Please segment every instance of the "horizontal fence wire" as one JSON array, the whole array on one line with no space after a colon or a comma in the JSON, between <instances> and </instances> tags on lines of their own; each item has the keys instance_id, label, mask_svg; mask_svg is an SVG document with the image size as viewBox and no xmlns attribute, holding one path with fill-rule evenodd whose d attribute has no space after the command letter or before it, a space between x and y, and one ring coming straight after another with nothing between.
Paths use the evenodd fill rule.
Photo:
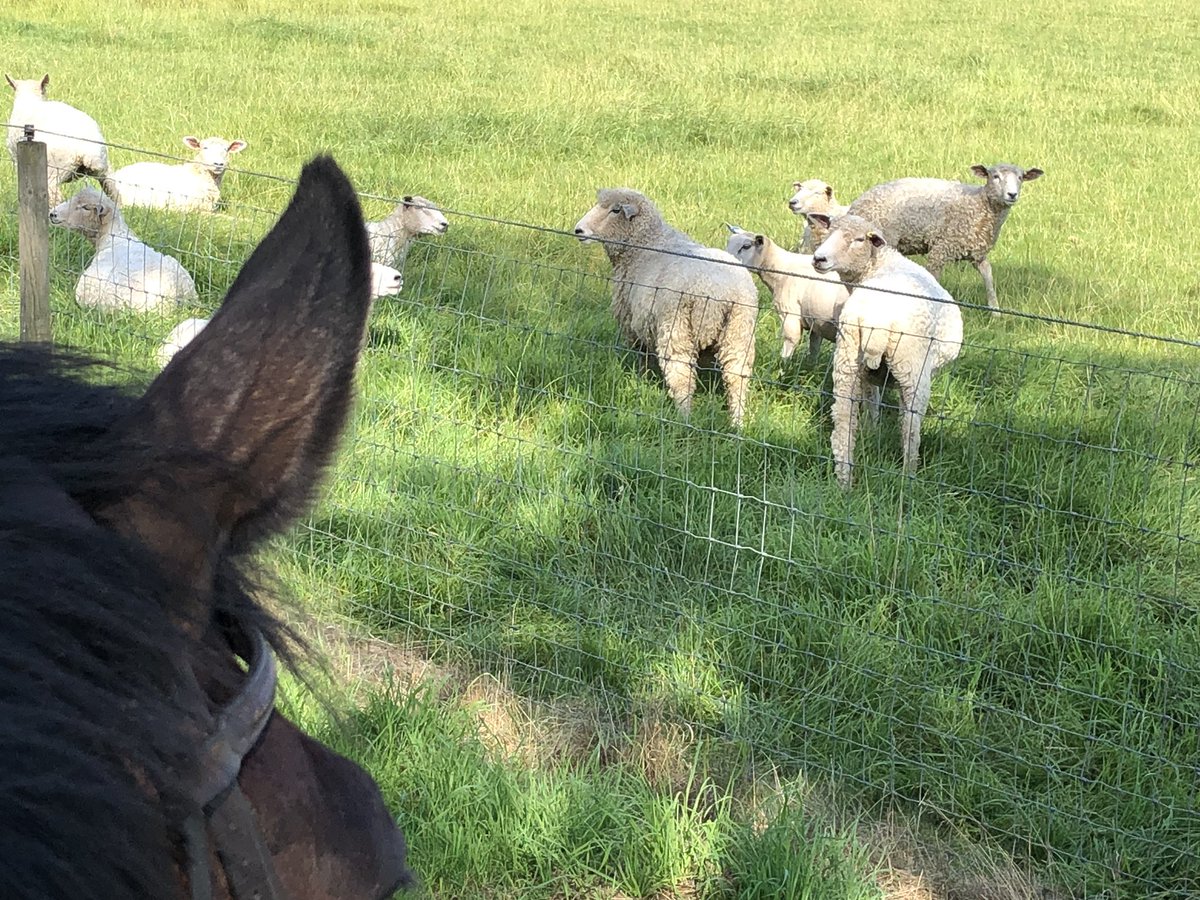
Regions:
<instances>
[{"instance_id":1,"label":"horizontal fence wire","mask_svg":"<svg viewBox=\"0 0 1200 900\"><path fill-rule=\"evenodd\" d=\"M445 235L420 237L406 262L402 293L377 300L361 365L358 409L323 501L282 553L301 593L320 593L341 614L401 647L474 670L499 672L516 689L539 699L585 697L619 717L663 716L762 764L831 778L871 802L894 803L999 841L1083 895L1188 897L1200 894L1200 727L1200 354L1197 342L1003 309L1013 331L1004 341L976 335L983 314L964 306L964 338L958 358L935 376L916 474L902 471L898 398L886 392L879 424L861 427L852 490L838 488L831 466L832 351L825 347L815 368L779 360L779 319L767 309L759 317L746 427L731 429L720 377L702 364L695 408L686 420L675 411L653 366L619 341L609 309L610 272L597 249L585 265L570 231L440 207L453 224ZM74 291L94 252L88 241L58 228L51 234L55 343L102 353L152 375L157 348L177 321L214 311L247 256L281 211L226 201L216 213L126 209L123 215L138 238L179 260L196 282L197 299L152 313L102 311L77 305ZM261 179L291 188L295 180L230 168L242 190ZM547 248L533 259L515 234L539 234ZM400 198L363 195L364 205L397 204Z\"/></svg>"}]
</instances>

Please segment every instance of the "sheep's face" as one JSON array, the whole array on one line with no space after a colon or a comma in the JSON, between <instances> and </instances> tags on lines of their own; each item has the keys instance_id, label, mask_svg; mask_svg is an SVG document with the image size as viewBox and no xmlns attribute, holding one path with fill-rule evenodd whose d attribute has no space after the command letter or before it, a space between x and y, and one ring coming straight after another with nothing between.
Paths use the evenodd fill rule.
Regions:
<instances>
[{"instance_id":1,"label":"sheep's face","mask_svg":"<svg viewBox=\"0 0 1200 900\"><path fill-rule=\"evenodd\" d=\"M39 96L43 99L48 99L48 87L50 78L48 74L41 79L14 79L6 74L4 78L16 94L34 95Z\"/></svg>"},{"instance_id":2,"label":"sheep's face","mask_svg":"<svg viewBox=\"0 0 1200 900\"><path fill-rule=\"evenodd\" d=\"M858 276L869 269L881 248L886 246L886 241L872 223L858 216L844 215L832 220L827 215L812 214L808 217L811 224L831 229L826 238L813 253L813 267L819 272L825 273L836 270L847 283L861 280Z\"/></svg>"},{"instance_id":3,"label":"sheep's face","mask_svg":"<svg viewBox=\"0 0 1200 900\"><path fill-rule=\"evenodd\" d=\"M756 268L760 266L766 249L766 239L764 235L742 231L732 234L727 242L725 250L748 268Z\"/></svg>"},{"instance_id":4,"label":"sheep's face","mask_svg":"<svg viewBox=\"0 0 1200 900\"><path fill-rule=\"evenodd\" d=\"M1044 173L1038 168L1024 169L1018 166L1007 164L999 164L989 167L978 164L972 167L972 172L986 181L985 191L990 201L998 205L1011 206L1017 202L1022 184L1027 181L1035 180Z\"/></svg>"},{"instance_id":5,"label":"sheep's face","mask_svg":"<svg viewBox=\"0 0 1200 900\"><path fill-rule=\"evenodd\" d=\"M633 191L616 189L600 190L597 195L597 203L578 221L573 232L583 244L598 239L619 239L627 232L626 224L636 218L642 211L642 196Z\"/></svg>"},{"instance_id":6,"label":"sheep's face","mask_svg":"<svg viewBox=\"0 0 1200 900\"><path fill-rule=\"evenodd\" d=\"M403 198L400 205L404 222L404 230L411 235L435 235L445 233L449 227L449 222L442 212L429 200L421 196L410 195Z\"/></svg>"},{"instance_id":7,"label":"sheep's face","mask_svg":"<svg viewBox=\"0 0 1200 900\"><path fill-rule=\"evenodd\" d=\"M209 137L202 141L193 136L184 136L183 141L184 145L196 152L195 162L216 176L223 175L228 165L229 157L233 154L245 149L247 143L242 140L229 141L221 137Z\"/></svg>"},{"instance_id":8,"label":"sheep's face","mask_svg":"<svg viewBox=\"0 0 1200 900\"><path fill-rule=\"evenodd\" d=\"M110 222L116 207L105 195L92 188L85 188L52 209L48 217L52 223L80 233L94 241L106 224Z\"/></svg>"},{"instance_id":9,"label":"sheep's face","mask_svg":"<svg viewBox=\"0 0 1200 900\"><path fill-rule=\"evenodd\" d=\"M796 215L804 215L826 211L834 201L833 189L829 184L817 179L811 179L806 181L793 183L794 194L788 202L789 209Z\"/></svg>"},{"instance_id":10,"label":"sheep's face","mask_svg":"<svg viewBox=\"0 0 1200 900\"><path fill-rule=\"evenodd\" d=\"M395 295L400 293L403 287L403 276L401 272L392 267L376 263L371 263L371 290L373 298Z\"/></svg>"}]
</instances>

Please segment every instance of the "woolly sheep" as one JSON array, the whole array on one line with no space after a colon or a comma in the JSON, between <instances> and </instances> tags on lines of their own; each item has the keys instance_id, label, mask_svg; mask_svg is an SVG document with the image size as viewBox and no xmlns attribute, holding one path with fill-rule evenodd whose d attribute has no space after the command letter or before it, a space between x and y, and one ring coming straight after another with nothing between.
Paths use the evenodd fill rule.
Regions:
<instances>
[{"instance_id":1,"label":"woolly sheep","mask_svg":"<svg viewBox=\"0 0 1200 900\"><path fill-rule=\"evenodd\" d=\"M220 198L221 184L231 155L245 149L247 142L240 139L231 141L215 136L201 140L189 135L182 138L184 146L196 151L195 160L178 164L168 164L160 162L141 162L122 167L102 180L103 189L121 206L136 206L184 211L210 211L216 208Z\"/></svg>"},{"instance_id":2,"label":"woolly sheep","mask_svg":"<svg viewBox=\"0 0 1200 900\"><path fill-rule=\"evenodd\" d=\"M956 181L927 178L905 178L871 187L851 204L849 212L873 222L889 245L906 255L926 254L926 269L938 280L946 263L969 259L982 275L988 303L994 315L998 315L998 302L988 255L997 241L1001 228L1018 198L1022 184L1036 179L1044 173L1038 168L1024 169L1018 166L1001 163L989 167L974 165L971 172L986 181L986 185L971 185Z\"/></svg>"},{"instance_id":3,"label":"woolly sheep","mask_svg":"<svg viewBox=\"0 0 1200 900\"><path fill-rule=\"evenodd\" d=\"M725 250L757 274L772 294L772 304L781 321L783 336L781 356L785 361L790 358L807 329L809 333L809 354L806 365L815 366L822 340L836 341L837 321L848 292L836 272L820 273L812 267L812 256L785 251L763 234L749 232L732 225L726 225L732 233Z\"/></svg>"},{"instance_id":4,"label":"woolly sheep","mask_svg":"<svg viewBox=\"0 0 1200 900\"><path fill-rule=\"evenodd\" d=\"M157 351L157 359L160 366L165 367L176 354L195 338L210 320L205 318L189 318L178 324L169 334ZM402 274L394 268L372 263L372 283L371 290L373 298L397 294L402 290Z\"/></svg>"},{"instance_id":5,"label":"woolly sheep","mask_svg":"<svg viewBox=\"0 0 1200 900\"><path fill-rule=\"evenodd\" d=\"M857 417L864 396L871 387L872 418L878 416L879 386L885 379L898 385L902 409L901 436L905 471L914 472L918 464L921 426L930 398L933 375L958 355L962 340L962 314L950 294L924 269L892 248L874 224L851 213L833 220L815 213L816 222L830 231L813 256L814 267L819 271L836 271L852 289L841 313L832 369L834 386L831 445L837 479L845 489L851 486Z\"/></svg>"},{"instance_id":6,"label":"woolly sheep","mask_svg":"<svg viewBox=\"0 0 1200 900\"><path fill-rule=\"evenodd\" d=\"M793 182L794 193L787 205L794 215L807 217L810 213L823 214L833 218L845 214L849 207L837 203L832 186L819 179ZM811 222L806 218L801 240L797 246L797 252L811 254L813 250L826 236L826 232L818 226L815 230Z\"/></svg>"},{"instance_id":7,"label":"woolly sheep","mask_svg":"<svg viewBox=\"0 0 1200 900\"><path fill-rule=\"evenodd\" d=\"M15 80L6 73L5 78L14 92L13 104L7 127L7 147L15 163L17 143L23 139L23 125L34 125L36 140L46 143L49 202L52 206L62 200L61 185L86 175L102 178L108 169L107 145L96 121L84 112L63 102L49 100L47 88L51 77L47 74L40 80Z\"/></svg>"},{"instance_id":8,"label":"woolly sheep","mask_svg":"<svg viewBox=\"0 0 1200 900\"><path fill-rule=\"evenodd\" d=\"M755 355L754 329L758 310L757 292L750 275L728 252L703 246L665 222L656 206L645 195L627 188L598 190L596 205L580 219L573 231L583 243L601 240L612 266L612 310L624 339L637 350L656 354L669 394L684 417L689 415L696 384L696 368L700 352L711 349L720 365L732 424L740 429L745 417L747 392Z\"/></svg>"},{"instance_id":9,"label":"woolly sheep","mask_svg":"<svg viewBox=\"0 0 1200 900\"><path fill-rule=\"evenodd\" d=\"M373 261L402 270L413 239L421 235L445 234L449 227L449 222L440 210L431 202L424 197L409 195L404 197L387 218L366 223Z\"/></svg>"},{"instance_id":10,"label":"woolly sheep","mask_svg":"<svg viewBox=\"0 0 1200 900\"><path fill-rule=\"evenodd\" d=\"M193 280L176 259L162 254L143 243L127 226L118 207L112 200L95 188L85 188L50 211L51 222L82 234L96 247L96 254L81 275L76 290L76 299L81 306L114 309L154 310L165 305L194 301L198 297Z\"/></svg>"}]
</instances>

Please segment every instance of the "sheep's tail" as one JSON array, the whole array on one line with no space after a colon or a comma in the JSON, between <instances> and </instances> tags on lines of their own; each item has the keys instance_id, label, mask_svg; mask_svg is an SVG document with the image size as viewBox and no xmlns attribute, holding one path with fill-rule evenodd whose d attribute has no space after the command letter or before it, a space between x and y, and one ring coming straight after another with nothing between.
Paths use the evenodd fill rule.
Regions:
<instances>
[{"instance_id":1,"label":"sheep's tail","mask_svg":"<svg viewBox=\"0 0 1200 900\"><path fill-rule=\"evenodd\" d=\"M843 317L839 324L839 342L846 341L850 347L856 348L858 357L862 364L871 369L879 368L888 345L890 336L888 329L862 322L863 321Z\"/></svg>"}]
</instances>

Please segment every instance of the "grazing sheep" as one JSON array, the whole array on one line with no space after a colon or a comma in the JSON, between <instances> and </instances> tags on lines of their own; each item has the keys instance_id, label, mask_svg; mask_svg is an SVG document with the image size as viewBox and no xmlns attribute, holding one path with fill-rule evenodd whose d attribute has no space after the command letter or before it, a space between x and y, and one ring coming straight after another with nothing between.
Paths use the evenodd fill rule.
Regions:
<instances>
[{"instance_id":1,"label":"grazing sheep","mask_svg":"<svg viewBox=\"0 0 1200 900\"><path fill-rule=\"evenodd\" d=\"M844 488L851 486L855 437L859 408L868 388L893 381L899 389L902 411L901 430L905 471L913 472L918 464L921 424L929 403L934 373L958 356L962 340L962 314L951 296L926 270L891 247L874 224L851 213L831 221L826 215L814 214L815 222L830 232L814 254L813 265L819 271L836 271L852 289L840 316L833 366L834 393L831 444L837 480ZM872 394L872 415L877 417L879 390Z\"/></svg>"},{"instance_id":2,"label":"grazing sheep","mask_svg":"<svg viewBox=\"0 0 1200 900\"><path fill-rule=\"evenodd\" d=\"M627 188L598 190L596 205L579 220L573 232L584 242L601 240L612 266L612 310L625 340L642 352L656 353L669 394L684 417L689 415L696 384L696 367L701 351L712 350L721 368L732 424L740 429L745 417L747 391L755 356L754 330L758 309L757 293L750 275L728 252L703 246L665 222L656 206L642 194Z\"/></svg>"},{"instance_id":3,"label":"grazing sheep","mask_svg":"<svg viewBox=\"0 0 1200 900\"><path fill-rule=\"evenodd\" d=\"M51 222L82 234L96 247L96 254L81 275L76 290L76 299L81 306L113 309L154 310L168 304L196 301L197 294L194 281L175 258L161 254L143 243L127 226L118 207L112 200L95 188L85 188L50 211Z\"/></svg>"},{"instance_id":4,"label":"grazing sheep","mask_svg":"<svg viewBox=\"0 0 1200 900\"><path fill-rule=\"evenodd\" d=\"M196 151L195 160L183 163L141 162L122 167L101 181L104 189L120 206L136 206L184 211L210 211L216 208L220 198L221 184L231 155L245 149L247 142L241 139L229 141L221 137L210 137L201 141L192 135L182 138L184 146Z\"/></svg>"},{"instance_id":5,"label":"grazing sheep","mask_svg":"<svg viewBox=\"0 0 1200 900\"><path fill-rule=\"evenodd\" d=\"M756 273L772 294L772 304L781 321L783 336L781 356L785 361L790 358L807 329L809 333L809 354L806 363L810 368L816 364L822 339L834 342L837 336L837 320L849 293L836 272L819 273L812 267L812 256L787 252L763 234L751 233L732 225L726 225L732 233L725 249L743 264Z\"/></svg>"},{"instance_id":6,"label":"grazing sheep","mask_svg":"<svg viewBox=\"0 0 1200 900\"><path fill-rule=\"evenodd\" d=\"M15 163L17 143L23 138L23 125L35 125L36 140L46 143L48 192L50 205L58 204L62 198L61 185L86 175L102 178L108 169L107 145L96 121L82 111L63 102L49 100L47 90L50 77L47 73L41 80L16 80L5 74L5 79L15 92L7 130L7 147Z\"/></svg>"},{"instance_id":7,"label":"grazing sheep","mask_svg":"<svg viewBox=\"0 0 1200 900\"><path fill-rule=\"evenodd\" d=\"M169 334L157 352L157 360L161 368L165 367L175 355L194 339L209 322L208 318L188 318L178 324Z\"/></svg>"},{"instance_id":8,"label":"grazing sheep","mask_svg":"<svg viewBox=\"0 0 1200 900\"><path fill-rule=\"evenodd\" d=\"M209 322L208 318L189 318L178 324L171 332L157 351L157 359L160 366L165 367L176 354L192 341ZM373 299L397 294L401 291L403 284L402 274L392 267L371 263L371 293Z\"/></svg>"},{"instance_id":9,"label":"grazing sheep","mask_svg":"<svg viewBox=\"0 0 1200 900\"><path fill-rule=\"evenodd\" d=\"M823 214L833 218L845 214L849 207L837 203L832 186L818 179L812 179L802 182L793 182L794 193L787 205L794 215L807 217L811 213ZM811 254L814 248L821 243L826 235L825 231L819 228L815 229L810 221L806 220L801 240L797 246L797 252Z\"/></svg>"},{"instance_id":10,"label":"grazing sheep","mask_svg":"<svg viewBox=\"0 0 1200 900\"><path fill-rule=\"evenodd\" d=\"M938 280L946 263L969 259L982 275L989 307L998 316L998 303L990 263L987 258L1013 205L1017 202L1022 183L1036 179L1044 173L1038 168L1023 169L1018 166L1002 163L989 167L973 165L972 172L987 182L983 186L930 178L905 178L871 187L851 204L849 212L873 222L889 245L906 255L926 254L926 268Z\"/></svg>"},{"instance_id":11,"label":"grazing sheep","mask_svg":"<svg viewBox=\"0 0 1200 900\"><path fill-rule=\"evenodd\" d=\"M449 222L439 209L430 201L420 196L410 195L404 197L387 218L366 223L370 244L372 261L402 270L412 241L420 235L443 234L449 229Z\"/></svg>"}]
</instances>

